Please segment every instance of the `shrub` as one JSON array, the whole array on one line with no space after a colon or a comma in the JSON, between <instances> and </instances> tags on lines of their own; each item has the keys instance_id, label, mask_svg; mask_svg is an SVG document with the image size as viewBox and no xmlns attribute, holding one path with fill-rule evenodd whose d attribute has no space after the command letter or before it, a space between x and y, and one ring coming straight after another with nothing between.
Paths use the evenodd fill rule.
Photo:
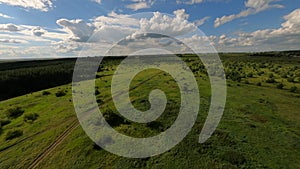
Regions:
<instances>
[{"instance_id":1,"label":"shrub","mask_svg":"<svg viewBox=\"0 0 300 169\"><path fill-rule=\"evenodd\" d=\"M103 148L101 147L96 143L93 143L93 146L92 146L94 150L101 150Z\"/></svg>"},{"instance_id":2,"label":"shrub","mask_svg":"<svg viewBox=\"0 0 300 169\"><path fill-rule=\"evenodd\" d=\"M18 107L14 108L8 109L7 113L7 117L10 118L16 118L20 116L24 113L24 109L23 111L20 107Z\"/></svg>"},{"instance_id":3,"label":"shrub","mask_svg":"<svg viewBox=\"0 0 300 169\"><path fill-rule=\"evenodd\" d=\"M43 91L42 95L49 95L52 94L48 91Z\"/></svg>"},{"instance_id":4,"label":"shrub","mask_svg":"<svg viewBox=\"0 0 300 169\"><path fill-rule=\"evenodd\" d=\"M260 86L262 86L262 84L263 83L259 82L255 85Z\"/></svg>"},{"instance_id":5,"label":"shrub","mask_svg":"<svg viewBox=\"0 0 300 169\"><path fill-rule=\"evenodd\" d=\"M95 95L99 95L100 93L101 92L97 89L96 91L95 89Z\"/></svg>"},{"instance_id":6,"label":"shrub","mask_svg":"<svg viewBox=\"0 0 300 169\"><path fill-rule=\"evenodd\" d=\"M61 97L66 95L66 92L62 90L60 92L59 90L56 94L55 93L56 97Z\"/></svg>"},{"instance_id":7,"label":"shrub","mask_svg":"<svg viewBox=\"0 0 300 169\"><path fill-rule=\"evenodd\" d=\"M253 73L248 73L247 76L248 77L252 78L253 77Z\"/></svg>"},{"instance_id":8,"label":"shrub","mask_svg":"<svg viewBox=\"0 0 300 169\"><path fill-rule=\"evenodd\" d=\"M222 156L222 159L227 161L231 163L231 164L238 165L244 164L246 161L246 159L243 154L235 151L229 151L225 152Z\"/></svg>"},{"instance_id":9,"label":"shrub","mask_svg":"<svg viewBox=\"0 0 300 169\"><path fill-rule=\"evenodd\" d=\"M264 71L261 71L257 73L260 77L263 73L264 75Z\"/></svg>"},{"instance_id":10,"label":"shrub","mask_svg":"<svg viewBox=\"0 0 300 169\"><path fill-rule=\"evenodd\" d=\"M278 83L280 84L277 84L277 88L279 89L283 89L284 85L282 83Z\"/></svg>"},{"instance_id":11,"label":"shrub","mask_svg":"<svg viewBox=\"0 0 300 169\"><path fill-rule=\"evenodd\" d=\"M0 119L0 126L4 126L9 124L10 123L12 122L8 119Z\"/></svg>"},{"instance_id":12,"label":"shrub","mask_svg":"<svg viewBox=\"0 0 300 169\"><path fill-rule=\"evenodd\" d=\"M275 83L277 81L273 78L270 78L266 80L266 83Z\"/></svg>"},{"instance_id":13,"label":"shrub","mask_svg":"<svg viewBox=\"0 0 300 169\"><path fill-rule=\"evenodd\" d=\"M290 77L286 80L289 82L293 83L294 82L294 78L292 77Z\"/></svg>"},{"instance_id":14,"label":"shrub","mask_svg":"<svg viewBox=\"0 0 300 169\"><path fill-rule=\"evenodd\" d=\"M102 104L105 102L103 100L99 98L100 99L95 100L98 102L96 103Z\"/></svg>"},{"instance_id":15,"label":"shrub","mask_svg":"<svg viewBox=\"0 0 300 169\"><path fill-rule=\"evenodd\" d=\"M5 140L11 140L15 138L19 137L23 135L23 131L21 130L10 130L12 131L8 131L5 137Z\"/></svg>"},{"instance_id":16,"label":"shrub","mask_svg":"<svg viewBox=\"0 0 300 169\"><path fill-rule=\"evenodd\" d=\"M37 115L39 114L33 113L29 113L31 114L26 114L24 117L24 121L30 123L34 122L39 116Z\"/></svg>"},{"instance_id":17,"label":"shrub","mask_svg":"<svg viewBox=\"0 0 300 169\"><path fill-rule=\"evenodd\" d=\"M251 83L247 80L245 80L245 84L249 84Z\"/></svg>"},{"instance_id":18,"label":"shrub","mask_svg":"<svg viewBox=\"0 0 300 169\"><path fill-rule=\"evenodd\" d=\"M294 86L290 88L290 92L291 92L295 93L297 89L297 88L298 87Z\"/></svg>"},{"instance_id":19,"label":"shrub","mask_svg":"<svg viewBox=\"0 0 300 169\"><path fill-rule=\"evenodd\" d=\"M282 75L281 73L281 78L287 78L287 73L283 73Z\"/></svg>"},{"instance_id":20,"label":"shrub","mask_svg":"<svg viewBox=\"0 0 300 169\"><path fill-rule=\"evenodd\" d=\"M117 114L116 114L111 110L107 109L109 110L105 110L103 113L103 116L107 122L108 123L112 126L115 127L125 123L124 119Z\"/></svg>"},{"instance_id":21,"label":"shrub","mask_svg":"<svg viewBox=\"0 0 300 169\"><path fill-rule=\"evenodd\" d=\"M273 73L270 73L269 76L269 78L273 78L274 77Z\"/></svg>"}]
</instances>

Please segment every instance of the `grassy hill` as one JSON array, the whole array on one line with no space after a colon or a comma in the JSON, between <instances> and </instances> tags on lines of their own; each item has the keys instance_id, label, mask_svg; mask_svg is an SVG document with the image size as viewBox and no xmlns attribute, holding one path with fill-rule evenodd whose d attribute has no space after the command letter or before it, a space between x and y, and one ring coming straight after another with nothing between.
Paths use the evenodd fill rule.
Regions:
<instances>
[{"instance_id":1,"label":"grassy hill","mask_svg":"<svg viewBox=\"0 0 300 169\"><path fill-rule=\"evenodd\" d=\"M72 99L72 86L68 84L35 92L6 100L0 102L0 118L1 122L0 139L0 162L1 168L122 168L269 168L300 168L300 89L300 58L288 57L250 56L246 54L222 54L221 58L223 62L228 80L227 102L223 117L216 131L208 141L202 144L198 143L199 135L206 117L210 103L210 83L202 64L195 56L182 57L193 71L198 82L201 98L201 103L198 118L192 130L182 142L166 153L149 158L141 159L132 159L116 156L98 147L85 133L79 124L74 109ZM169 128L177 117L180 104L180 98L178 86L169 74L156 70L150 70L139 73L131 84L130 98L136 108L144 111L149 109L148 96L151 90L159 88L167 94L168 101L166 109L162 116L151 124L140 124L126 121L120 117L111 99L110 83L118 62L108 60L103 66L96 81L97 99L101 110L106 114L107 120L116 130L127 135L137 137L147 137L155 135Z\"/></svg>"}]
</instances>

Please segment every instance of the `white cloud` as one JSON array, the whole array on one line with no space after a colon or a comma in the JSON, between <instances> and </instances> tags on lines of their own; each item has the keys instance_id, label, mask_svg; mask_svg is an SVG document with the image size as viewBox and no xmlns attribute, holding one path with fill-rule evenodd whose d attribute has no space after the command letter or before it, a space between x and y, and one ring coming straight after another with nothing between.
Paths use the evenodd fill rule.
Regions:
<instances>
[{"instance_id":1,"label":"white cloud","mask_svg":"<svg viewBox=\"0 0 300 169\"><path fill-rule=\"evenodd\" d=\"M88 24L84 21L80 19L75 20L59 19L58 21L57 19L57 24L61 26L71 35L69 38L70 40L75 41L82 42L86 42L94 32L94 26L90 24Z\"/></svg>"},{"instance_id":2,"label":"white cloud","mask_svg":"<svg viewBox=\"0 0 300 169\"><path fill-rule=\"evenodd\" d=\"M28 43L28 41L16 39L0 39L0 43L6 43L21 44L22 43L23 44Z\"/></svg>"},{"instance_id":3,"label":"white cloud","mask_svg":"<svg viewBox=\"0 0 300 169\"><path fill-rule=\"evenodd\" d=\"M46 12L47 11L54 6L53 5L52 1L54 0L0 0L0 4L3 3L13 6L19 6L25 8L30 8L35 9Z\"/></svg>"},{"instance_id":4,"label":"white cloud","mask_svg":"<svg viewBox=\"0 0 300 169\"><path fill-rule=\"evenodd\" d=\"M13 17L6 15L2 13L0 13L0 17L8 19L13 19Z\"/></svg>"},{"instance_id":5,"label":"white cloud","mask_svg":"<svg viewBox=\"0 0 300 169\"><path fill-rule=\"evenodd\" d=\"M68 53L78 51L82 50L81 49L81 48L80 44L72 42L65 42L61 41L59 42L51 43L55 46L53 47L58 51L56 52L64 53Z\"/></svg>"},{"instance_id":6,"label":"white cloud","mask_svg":"<svg viewBox=\"0 0 300 169\"><path fill-rule=\"evenodd\" d=\"M300 9L296 9L289 14L283 17L285 20L285 22L281 24L281 27L277 29L268 29L258 30L253 32L247 33L241 33L236 37L228 37L225 35L219 36L217 45L220 50L227 50L227 51L240 49L241 50L251 51L255 49L259 51L272 50L292 50L299 49L300 39Z\"/></svg>"},{"instance_id":7,"label":"white cloud","mask_svg":"<svg viewBox=\"0 0 300 169\"><path fill-rule=\"evenodd\" d=\"M191 36L193 37L183 38L182 41L183 42L191 48L195 50L192 52L201 53L210 53L214 51L215 50L212 46L216 45L215 44L215 40L218 38L216 36L210 35L212 36L196 35Z\"/></svg>"},{"instance_id":8,"label":"white cloud","mask_svg":"<svg viewBox=\"0 0 300 169\"><path fill-rule=\"evenodd\" d=\"M173 37L182 36L187 34L193 31L197 28L194 24L187 21L189 15L185 13L184 9L174 11L175 18L158 12L153 13L153 16L140 19L134 18L128 15L124 15L113 12L105 16L100 16L95 18L89 23L85 23L78 27L78 21L74 20L70 21L63 19L64 22L68 22L62 24L62 20L57 21L58 24L63 25L64 29L68 33L71 38L65 39L64 41L54 44L58 46L56 49L60 52L77 52L77 48L74 43L80 44L80 46L88 46L87 48L83 48L83 53L90 56L95 55L103 55L106 50L122 39L126 38L130 42L136 41L137 36L144 33L155 33L168 35ZM163 45L160 37L150 37L148 45L151 41L154 44ZM120 54L124 54L129 52L135 47L126 46L126 44L122 50L117 52ZM93 28L93 36L91 36L92 31L86 31L86 28ZM81 43L85 41L89 37L88 43ZM82 34L76 33L78 32L82 33L87 32L85 36ZM142 41L141 43L136 43L134 44L145 45ZM78 39L86 39L83 41L78 41ZM147 40L146 38L141 40Z\"/></svg>"},{"instance_id":9,"label":"white cloud","mask_svg":"<svg viewBox=\"0 0 300 169\"><path fill-rule=\"evenodd\" d=\"M175 18L169 17L171 16L164 15L158 12L155 12L153 17L149 19L144 18L140 20L140 27L141 32L146 32L157 33L174 37L184 35L189 33L195 30L197 28L196 27L193 23L189 23L187 20L189 16L190 15L186 14L184 8L180 10L174 11L175 17Z\"/></svg>"},{"instance_id":10,"label":"white cloud","mask_svg":"<svg viewBox=\"0 0 300 169\"><path fill-rule=\"evenodd\" d=\"M208 16L205 17L199 20L194 21L194 22L196 26L200 26L204 24L204 23L210 19L210 17Z\"/></svg>"},{"instance_id":11,"label":"white cloud","mask_svg":"<svg viewBox=\"0 0 300 169\"><path fill-rule=\"evenodd\" d=\"M126 9L127 8L131 9L135 11L142 9L149 8L151 7L151 5L144 1L140 1L142 2L137 2L132 4L126 5Z\"/></svg>"},{"instance_id":12,"label":"white cloud","mask_svg":"<svg viewBox=\"0 0 300 169\"><path fill-rule=\"evenodd\" d=\"M36 27L32 29L32 34L36 36L40 36L39 37L46 33L47 31L40 27Z\"/></svg>"},{"instance_id":13,"label":"white cloud","mask_svg":"<svg viewBox=\"0 0 300 169\"><path fill-rule=\"evenodd\" d=\"M14 32L19 31L19 30L18 26L17 26L13 24L0 24L0 33L1 31L5 31Z\"/></svg>"},{"instance_id":14,"label":"white cloud","mask_svg":"<svg viewBox=\"0 0 300 169\"><path fill-rule=\"evenodd\" d=\"M283 6L279 4L273 4L271 3L278 1L276 0L249 0L245 2L245 7L247 7L248 8L244 10L237 14L233 14L228 16L223 16L220 18L216 18L214 25L216 27L218 27L224 24L232 21L236 19L249 16L263 11L268 9L275 8L283 8Z\"/></svg>"},{"instance_id":15,"label":"white cloud","mask_svg":"<svg viewBox=\"0 0 300 169\"><path fill-rule=\"evenodd\" d=\"M124 27L135 27L139 25L139 20L134 18L130 17L130 15L117 14L118 13L112 12L107 15L109 16L100 16L93 19L94 24L96 27L100 27L104 25L118 25Z\"/></svg>"},{"instance_id":16,"label":"white cloud","mask_svg":"<svg viewBox=\"0 0 300 169\"><path fill-rule=\"evenodd\" d=\"M255 12L259 12L272 8L283 8L283 6L279 4L270 4L279 0L249 0L245 2L245 6L252 9L255 9Z\"/></svg>"},{"instance_id":17,"label":"white cloud","mask_svg":"<svg viewBox=\"0 0 300 169\"><path fill-rule=\"evenodd\" d=\"M190 5L197 4L205 2L228 2L231 0L176 0L176 3L179 4L185 4Z\"/></svg>"},{"instance_id":18,"label":"white cloud","mask_svg":"<svg viewBox=\"0 0 300 169\"><path fill-rule=\"evenodd\" d=\"M97 3L100 4L102 3L102 0L92 0L92 1Z\"/></svg>"},{"instance_id":19,"label":"white cloud","mask_svg":"<svg viewBox=\"0 0 300 169\"><path fill-rule=\"evenodd\" d=\"M186 4L193 5L191 4L201 3L205 1L203 0L176 0L176 3L179 4Z\"/></svg>"}]
</instances>

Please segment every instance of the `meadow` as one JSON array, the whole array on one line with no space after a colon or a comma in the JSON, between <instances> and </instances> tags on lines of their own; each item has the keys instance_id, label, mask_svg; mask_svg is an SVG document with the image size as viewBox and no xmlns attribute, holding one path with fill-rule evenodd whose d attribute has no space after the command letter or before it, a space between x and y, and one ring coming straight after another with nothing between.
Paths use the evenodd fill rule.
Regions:
<instances>
[{"instance_id":1,"label":"meadow","mask_svg":"<svg viewBox=\"0 0 300 169\"><path fill-rule=\"evenodd\" d=\"M41 86L40 90L27 91L27 94L19 93L6 100L7 96L0 103L0 168L123 168L214 168L300 168L300 57L293 57L299 53L292 52L272 53L244 53L226 53L220 54L226 72L227 84L227 101L223 117L217 129L209 140L202 144L198 143L199 136L207 115L210 104L211 94L210 82L205 68L199 59L193 55L181 55L181 57L192 70L197 81L200 93L200 111L194 127L184 140L166 153L152 157L141 159L132 159L117 156L106 151L94 143L85 133L78 122L72 101L72 86L69 80L61 81L59 76L56 84L50 88L46 86ZM156 88L165 92L168 100L164 113L156 121L146 124L140 124L126 120L117 111L112 100L111 85L112 77L122 58L106 59L100 67L97 74L95 94L99 107L108 123L121 133L134 137L147 137L154 136L168 129L176 119L180 108L180 92L178 86L172 77L168 74L159 70L152 69L139 73L130 84L130 98L134 107L142 111L148 110L151 106L148 100L149 93ZM65 76L71 79L70 70L75 60L68 61L64 60L56 64L49 60L45 66L54 65L60 65L62 73L67 68ZM8 70L10 66L1 68L0 74L4 75L6 71L17 72L25 69L21 66ZM31 63L27 66L27 70L34 70ZM44 79L35 74L35 80ZM16 77L14 83L21 79ZM52 76L54 82L56 76Z\"/></svg>"}]
</instances>

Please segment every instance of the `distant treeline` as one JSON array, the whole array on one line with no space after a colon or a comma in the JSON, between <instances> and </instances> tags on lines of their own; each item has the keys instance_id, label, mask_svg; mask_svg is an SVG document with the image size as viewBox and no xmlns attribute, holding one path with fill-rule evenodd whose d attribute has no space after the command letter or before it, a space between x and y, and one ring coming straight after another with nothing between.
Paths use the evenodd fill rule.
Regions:
<instances>
[{"instance_id":1,"label":"distant treeline","mask_svg":"<svg viewBox=\"0 0 300 169\"><path fill-rule=\"evenodd\" d=\"M9 62L11 63L0 63L0 100L3 100L14 97L41 90L69 83L72 81L72 77L74 65L75 65L76 59L61 59L59 60L35 61Z\"/></svg>"},{"instance_id":2,"label":"distant treeline","mask_svg":"<svg viewBox=\"0 0 300 169\"><path fill-rule=\"evenodd\" d=\"M300 57L300 52L299 50L295 50L293 51L277 51L265 52L261 52L253 53L249 56L261 56L276 57Z\"/></svg>"},{"instance_id":3,"label":"distant treeline","mask_svg":"<svg viewBox=\"0 0 300 169\"><path fill-rule=\"evenodd\" d=\"M26 94L62 85L71 83L73 75L74 67L76 62L76 58L72 58L70 59L62 59L48 60L30 61L6 62L0 63L0 100L4 100ZM105 65L116 64L120 62L124 57L106 57L103 61L98 71ZM86 60L86 64L82 65L85 68L82 70L88 70L92 62L94 64L96 58L90 58ZM91 77L82 77L82 79L87 79Z\"/></svg>"}]
</instances>

